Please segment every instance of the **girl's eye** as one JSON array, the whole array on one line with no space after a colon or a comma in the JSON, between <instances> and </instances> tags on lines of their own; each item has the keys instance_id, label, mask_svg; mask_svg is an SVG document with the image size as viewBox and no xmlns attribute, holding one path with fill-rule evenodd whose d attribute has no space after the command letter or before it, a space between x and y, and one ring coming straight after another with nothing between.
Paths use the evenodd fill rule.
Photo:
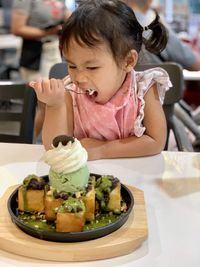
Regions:
<instances>
[{"instance_id":1,"label":"girl's eye","mask_svg":"<svg viewBox=\"0 0 200 267\"><path fill-rule=\"evenodd\" d=\"M87 69L91 70L95 70L99 68L100 67L87 67Z\"/></svg>"},{"instance_id":2,"label":"girl's eye","mask_svg":"<svg viewBox=\"0 0 200 267\"><path fill-rule=\"evenodd\" d=\"M75 68L77 67L73 66L68 65L68 68L71 69L77 69Z\"/></svg>"}]
</instances>

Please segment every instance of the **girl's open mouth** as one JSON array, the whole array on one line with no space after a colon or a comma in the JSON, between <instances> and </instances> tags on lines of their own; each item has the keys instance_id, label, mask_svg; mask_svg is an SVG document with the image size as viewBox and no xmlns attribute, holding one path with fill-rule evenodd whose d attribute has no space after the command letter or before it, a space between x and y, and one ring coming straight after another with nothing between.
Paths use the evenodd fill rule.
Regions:
<instances>
[{"instance_id":1,"label":"girl's open mouth","mask_svg":"<svg viewBox=\"0 0 200 267\"><path fill-rule=\"evenodd\" d=\"M72 84L69 85L64 88L68 91L70 91L77 94L85 94L92 98L97 96L98 94L98 92L94 89L90 89L82 90L84 89L79 89L79 91L77 91L71 88L73 87L71 86Z\"/></svg>"},{"instance_id":2,"label":"girl's open mouth","mask_svg":"<svg viewBox=\"0 0 200 267\"><path fill-rule=\"evenodd\" d=\"M98 94L98 92L94 89L88 89L87 91L86 89L86 94L91 97L93 98L97 96Z\"/></svg>"}]
</instances>

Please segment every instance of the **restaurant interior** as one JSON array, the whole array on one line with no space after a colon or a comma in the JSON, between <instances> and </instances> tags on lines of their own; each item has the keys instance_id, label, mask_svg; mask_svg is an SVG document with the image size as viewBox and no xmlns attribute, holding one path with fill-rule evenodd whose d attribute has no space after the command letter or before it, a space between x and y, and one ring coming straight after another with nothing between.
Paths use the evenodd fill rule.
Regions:
<instances>
[{"instance_id":1,"label":"restaurant interior","mask_svg":"<svg viewBox=\"0 0 200 267\"><path fill-rule=\"evenodd\" d=\"M136 71L142 71L155 67L162 67L168 74L173 85L165 96L163 104L167 127L167 140L163 151L157 154L143 157L105 158L98 160L88 160L87 165L91 174L98 177L106 175L119 178L121 182L126 201L128 192L131 209L121 225L112 223L112 231L102 227L97 232L59 233L47 233L23 224L13 210L13 205L18 205L18 199L13 200L27 176L35 174L40 177L47 177L51 170L44 160L46 151L42 143L41 131L36 137L34 132L35 122L38 105L36 94L28 84L28 80L22 79L20 68L20 56L23 40L11 31L12 4L14 0L0 0L0 154L0 265L7 267L16 266L23 266L38 267L42 266L91 267L169 267L200 267L199 243L200 237L200 100L200 0L152 0L151 7L157 11L164 23L182 44L190 48L191 52L196 59L197 63L190 67L181 61L175 60L166 61L162 58L160 62L144 62L136 66ZM52 65L48 74L49 78L63 79L68 71L66 63L62 57L60 62ZM65 0L65 5L70 12L74 11L78 5L75 0ZM135 0L141 4L145 0ZM158 122L158 132L160 127Z\"/></svg>"}]
</instances>

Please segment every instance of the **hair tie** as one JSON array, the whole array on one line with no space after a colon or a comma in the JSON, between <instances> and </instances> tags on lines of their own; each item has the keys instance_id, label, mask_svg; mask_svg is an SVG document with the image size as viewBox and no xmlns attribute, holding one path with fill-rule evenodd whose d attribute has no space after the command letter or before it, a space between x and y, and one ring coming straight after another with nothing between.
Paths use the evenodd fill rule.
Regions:
<instances>
[{"instance_id":1,"label":"hair tie","mask_svg":"<svg viewBox=\"0 0 200 267\"><path fill-rule=\"evenodd\" d=\"M149 26L145 26L144 28L143 26L143 31L145 31L149 30Z\"/></svg>"},{"instance_id":2,"label":"hair tie","mask_svg":"<svg viewBox=\"0 0 200 267\"><path fill-rule=\"evenodd\" d=\"M143 27L142 35L145 39L149 39L150 38L152 34L152 29L148 26L144 26L146 27Z\"/></svg>"}]
</instances>

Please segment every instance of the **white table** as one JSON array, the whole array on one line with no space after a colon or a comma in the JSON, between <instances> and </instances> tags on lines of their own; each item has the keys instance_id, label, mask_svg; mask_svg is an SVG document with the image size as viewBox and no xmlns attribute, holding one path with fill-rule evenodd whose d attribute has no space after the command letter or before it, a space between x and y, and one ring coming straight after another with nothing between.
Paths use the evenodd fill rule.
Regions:
<instances>
[{"instance_id":1,"label":"white table","mask_svg":"<svg viewBox=\"0 0 200 267\"><path fill-rule=\"evenodd\" d=\"M187 81L200 81L200 71L189 71L184 69L183 72L184 80Z\"/></svg>"},{"instance_id":2,"label":"white table","mask_svg":"<svg viewBox=\"0 0 200 267\"><path fill-rule=\"evenodd\" d=\"M0 49L7 49L12 48L19 49L21 46L22 38L20 37L18 37L12 34L0 34Z\"/></svg>"},{"instance_id":3,"label":"white table","mask_svg":"<svg viewBox=\"0 0 200 267\"><path fill-rule=\"evenodd\" d=\"M41 261L23 257L0 250L0 266L8 267L9 266L33 266L42 267L46 266L101 267L99 266L110 267L120 266L127 267L189 267L200 267L200 252L199 248L200 236L200 153L174 152L163 152L162 154L150 157L131 159L101 160L89 162L88 165L91 172L102 174L112 174L120 178L123 183L136 186L144 191L147 211L149 236L147 241L144 242L140 248L128 255L111 259L92 262L68 263L64 263ZM44 152L43 146L39 145L8 144L0 143L0 177L1 181L0 192L0 198L8 186L20 183L27 174L34 173L40 175L48 173L48 166L43 163L41 159Z\"/></svg>"}]
</instances>

